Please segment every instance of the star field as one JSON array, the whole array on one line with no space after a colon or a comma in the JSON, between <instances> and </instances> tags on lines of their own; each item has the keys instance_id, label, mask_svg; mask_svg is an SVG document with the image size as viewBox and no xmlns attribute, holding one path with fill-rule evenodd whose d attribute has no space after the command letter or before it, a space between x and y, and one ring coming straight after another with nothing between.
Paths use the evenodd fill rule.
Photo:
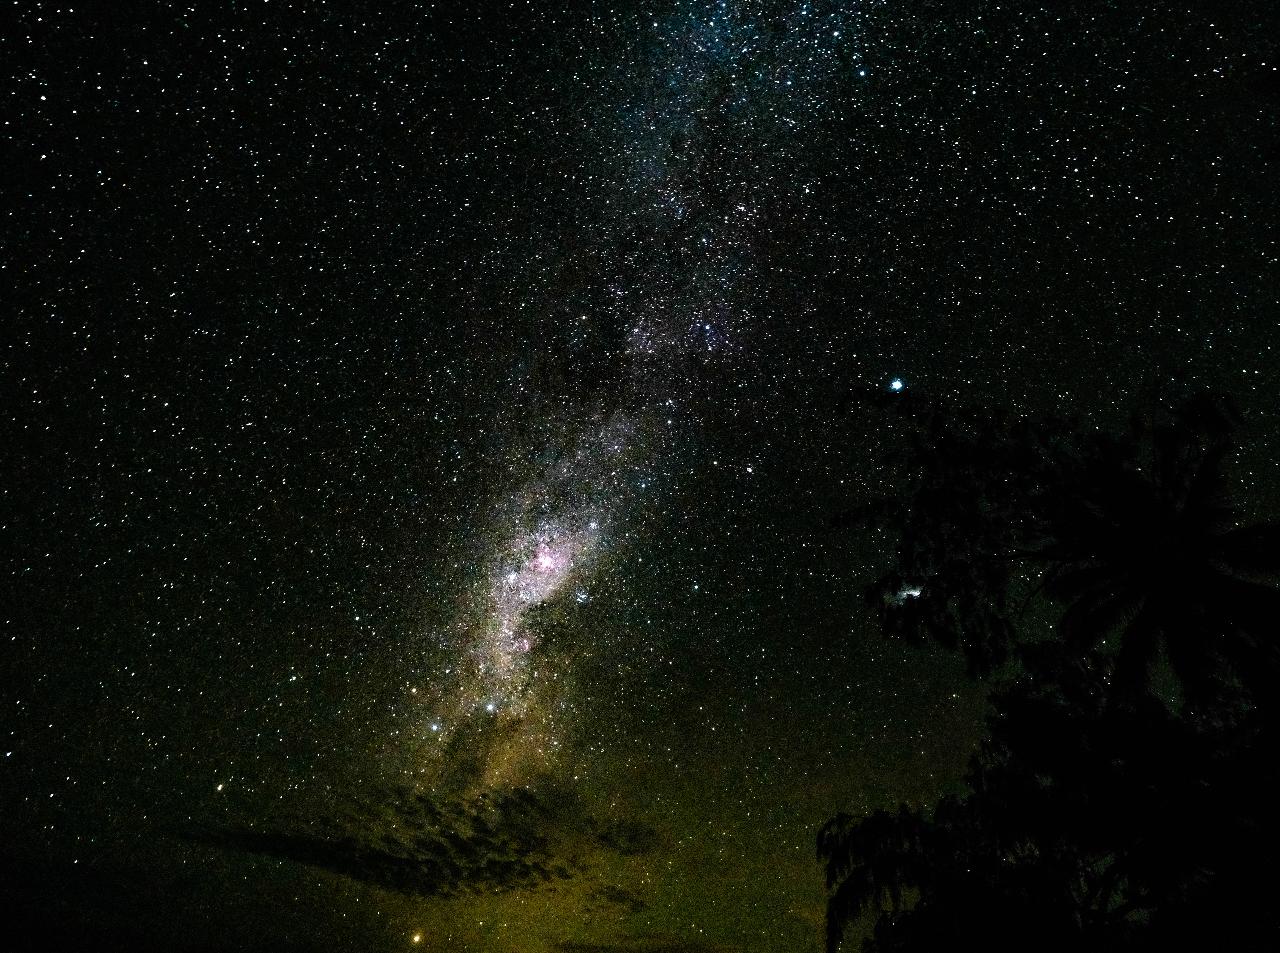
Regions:
<instances>
[{"instance_id":1,"label":"star field","mask_svg":"<svg viewBox=\"0 0 1280 953\"><path fill-rule=\"evenodd\" d=\"M356 5L262 1L217 10L178 4L115 11L23 4L0 33L7 191L0 273L11 296L0 355L4 437L0 779L6 875L20 871L24 914L59 947L98 937L110 948L355 950L746 951L821 949L824 895L813 833L833 813L928 801L955 784L982 731L984 696L950 654L884 641L860 593L887 559L886 540L832 522L898 486L903 405L936 398L992 415L1064 414L1101 427L1205 385L1227 390L1243 408L1250 442L1231 477L1261 513L1276 507L1277 263L1277 52L1267 4L1071 5L794 0Z\"/></svg>"}]
</instances>

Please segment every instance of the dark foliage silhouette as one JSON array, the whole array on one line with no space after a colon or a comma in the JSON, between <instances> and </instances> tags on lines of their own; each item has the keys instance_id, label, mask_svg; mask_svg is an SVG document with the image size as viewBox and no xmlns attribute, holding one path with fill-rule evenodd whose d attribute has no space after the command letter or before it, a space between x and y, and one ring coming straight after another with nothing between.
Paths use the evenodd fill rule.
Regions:
<instances>
[{"instance_id":1,"label":"dark foliage silhouette","mask_svg":"<svg viewBox=\"0 0 1280 953\"><path fill-rule=\"evenodd\" d=\"M863 514L861 522L879 521L898 541L895 566L872 586L869 596L888 632L914 640L933 639L963 651L975 674L989 674L1008 661L1027 634L1018 614L1033 598L1047 594L1061 610L1055 621L1060 636L1079 650L1097 650L1114 662L1114 675L1132 691L1143 692L1153 662L1163 655L1190 697L1202 703L1254 678L1272 679L1280 662L1275 621L1280 615L1280 595L1272 584L1280 567L1280 528L1273 525L1240 526L1241 516L1225 495L1225 467L1232 450L1235 418L1223 400L1201 395L1157 422L1136 420L1123 438L1083 431L1057 419L1008 424L1000 418L956 419L935 408L926 412L905 460L915 473L907 496L883 501Z\"/></svg>"},{"instance_id":2,"label":"dark foliage silhouette","mask_svg":"<svg viewBox=\"0 0 1280 953\"><path fill-rule=\"evenodd\" d=\"M935 410L923 418L918 477L906 502L881 506L879 514L901 541L898 564L871 592L890 633L934 639L964 651L974 671L1005 674L992 695L991 736L970 764L966 793L949 796L928 811L906 806L861 818L837 815L820 832L818 846L829 884L828 947L835 951L854 922L867 926L866 951L925 950L947 945L995 950L1272 949L1280 936L1280 917L1270 899L1270 879L1258 872L1280 844L1280 824L1271 805L1271 753L1276 750L1276 631L1280 621L1276 527L1242 527L1223 490L1235 421L1222 402L1202 396L1158 421L1135 425L1123 439L1091 435L1054 420L1033 426L948 420ZM1050 639L1041 624L1024 624L1019 609L1032 604L1054 621ZM1161 691L1151 669L1163 658L1177 691Z\"/></svg>"},{"instance_id":3,"label":"dark foliage silhouette","mask_svg":"<svg viewBox=\"0 0 1280 953\"><path fill-rule=\"evenodd\" d=\"M1276 668L1276 628L1280 615L1280 592L1260 580L1280 569L1280 526L1238 526L1240 515L1225 499L1224 462L1230 451L1231 421L1214 402L1202 396L1179 409L1169 423L1138 434L1151 449L1145 467L1118 452L1089 460L1081 487L1052 501L1045 516L1049 541L1038 554L1047 565L1046 590L1066 606L1059 623L1063 638L1080 649L1116 645L1116 677L1132 687L1141 687L1161 648L1188 695L1202 701L1217 693L1216 679L1271 679Z\"/></svg>"}]
</instances>

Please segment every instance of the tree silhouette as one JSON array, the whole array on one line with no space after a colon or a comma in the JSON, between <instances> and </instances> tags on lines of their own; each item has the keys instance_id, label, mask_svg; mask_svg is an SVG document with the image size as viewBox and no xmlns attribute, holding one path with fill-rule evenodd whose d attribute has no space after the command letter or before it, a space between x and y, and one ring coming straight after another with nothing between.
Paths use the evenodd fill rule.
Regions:
<instances>
[{"instance_id":1,"label":"tree silhouette","mask_svg":"<svg viewBox=\"0 0 1280 953\"><path fill-rule=\"evenodd\" d=\"M1097 649L1113 663L1117 680L1133 691L1145 691L1152 664L1162 652L1190 699L1202 703L1258 678L1272 680L1280 663L1274 620L1280 616L1280 594L1271 584L1280 570L1280 528L1273 525L1240 526L1241 516L1226 498L1224 468L1231 455L1236 417L1223 400L1205 395L1190 400L1161 421L1135 421L1125 438L1101 435L1055 419L1010 424L999 418L952 418L945 409L928 407L906 454L904 469L915 472L904 497L884 500L863 514L863 521L877 521L898 540L895 563L868 591L887 632L915 640L932 639L963 651L975 674L988 675L1010 660L1026 634L1018 626L1018 607L1046 595L1062 609L1055 622L1062 638L1081 651Z\"/></svg>"},{"instance_id":2,"label":"tree silhouette","mask_svg":"<svg viewBox=\"0 0 1280 953\"><path fill-rule=\"evenodd\" d=\"M994 950L1117 950L1219 947L1271 950L1280 939L1280 915L1269 897L1274 878L1256 871L1280 844L1280 821L1270 803L1277 678L1274 633L1280 622L1280 602L1269 582L1278 567L1275 527L1242 528L1222 489L1235 423L1221 402L1199 397L1158 422L1137 425L1122 439L1097 435L1055 420L1012 426L1000 421L950 421L937 409L924 416L914 458L919 470L904 501L878 507L881 523L898 534L897 563L870 591L890 633L935 639L965 652L977 673L1008 663L992 699L991 734L969 766L966 793L949 796L927 811L905 806L859 818L840 814L823 827L817 844L828 882L828 948L835 951L854 922L869 926L864 951L923 950L946 945ZM1153 692L1149 671L1163 651L1188 704L1173 707ZM1052 639L1037 625L1023 625L1019 608L1030 604L1054 619Z\"/></svg>"},{"instance_id":3,"label":"tree silhouette","mask_svg":"<svg viewBox=\"0 0 1280 953\"><path fill-rule=\"evenodd\" d=\"M1142 687L1161 648L1190 698L1208 700L1220 691L1222 679L1272 679L1277 663L1276 623L1280 616L1280 592L1259 579L1280 569L1280 526L1239 526L1239 513L1224 499L1224 461L1230 452L1231 422L1218 405L1201 396L1181 408L1142 442L1150 447L1149 465L1139 466L1117 454L1090 460L1082 487L1054 499L1046 519L1049 540L1038 554L1047 564L1046 591L1067 606L1058 623L1064 639L1079 649L1115 645L1116 677L1131 688Z\"/></svg>"}]
</instances>

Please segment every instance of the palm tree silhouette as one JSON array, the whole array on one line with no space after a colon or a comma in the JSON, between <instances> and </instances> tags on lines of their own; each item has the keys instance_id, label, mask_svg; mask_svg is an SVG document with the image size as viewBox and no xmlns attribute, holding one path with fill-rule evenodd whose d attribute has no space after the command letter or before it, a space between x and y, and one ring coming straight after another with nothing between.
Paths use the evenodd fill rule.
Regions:
<instances>
[{"instance_id":1,"label":"palm tree silhouette","mask_svg":"<svg viewBox=\"0 0 1280 953\"><path fill-rule=\"evenodd\" d=\"M1234 677L1246 686L1276 669L1280 591L1268 583L1280 567L1280 527L1273 525L1240 526L1240 514L1224 500L1224 465L1230 450L1229 416L1206 397L1185 405L1169 424L1151 428L1149 462L1144 466L1123 458L1118 448L1097 454L1084 468L1082 486L1060 493L1047 510L1047 540L1036 552L1048 565L1044 590L1066 607L1058 624L1066 645L1082 651L1098 650L1112 657L1119 686L1144 690L1161 649L1190 701L1211 697Z\"/></svg>"},{"instance_id":2,"label":"palm tree silhouette","mask_svg":"<svg viewBox=\"0 0 1280 953\"><path fill-rule=\"evenodd\" d=\"M835 816L818 834L818 857L827 864L827 949L835 952L855 923L868 928L862 948L869 953L977 945L990 951L1159 949L1185 946L1254 949L1253 934L1280 935L1280 919L1266 893L1271 881L1254 873L1258 859L1280 848L1280 819L1269 797L1280 715L1274 703L1280 628L1280 526L1244 524L1224 493L1235 423L1223 404L1203 396L1120 440L1060 427L943 429L893 527L899 538L895 567L870 590L889 632L929 637L966 654L980 673L1013 647L1021 664L993 689L989 736L970 763L965 792L944 797L934 807ZM1046 639L1006 610L1014 583L1054 601L1056 637ZM1152 690L1154 663L1163 656L1189 704L1169 707ZM1248 898L1234 918L1207 915L1232 897Z\"/></svg>"}]
</instances>

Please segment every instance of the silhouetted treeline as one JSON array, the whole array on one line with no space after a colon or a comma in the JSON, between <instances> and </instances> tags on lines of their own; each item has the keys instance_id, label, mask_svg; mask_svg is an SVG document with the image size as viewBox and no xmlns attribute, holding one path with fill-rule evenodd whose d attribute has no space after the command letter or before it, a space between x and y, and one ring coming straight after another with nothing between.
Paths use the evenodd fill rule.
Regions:
<instances>
[{"instance_id":1,"label":"silhouetted treeline","mask_svg":"<svg viewBox=\"0 0 1280 953\"><path fill-rule=\"evenodd\" d=\"M964 653L975 676L995 675L989 738L970 764L966 793L945 798L935 808L832 818L818 837L828 879L828 946L836 950L854 922L867 923L866 951L958 949L1009 950L1278 949L1280 918L1270 865L1280 841L1272 775L1277 736L1274 697L1279 683L1280 527L1244 524L1225 487L1237 419L1224 401L1205 396L1117 437L1058 421L968 420L937 410L923 416L905 462L915 475L904 495L851 518L857 524L877 523L897 540L896 563L868 592L888 635L939 641Z\"/></svg>"}]
</instances>

